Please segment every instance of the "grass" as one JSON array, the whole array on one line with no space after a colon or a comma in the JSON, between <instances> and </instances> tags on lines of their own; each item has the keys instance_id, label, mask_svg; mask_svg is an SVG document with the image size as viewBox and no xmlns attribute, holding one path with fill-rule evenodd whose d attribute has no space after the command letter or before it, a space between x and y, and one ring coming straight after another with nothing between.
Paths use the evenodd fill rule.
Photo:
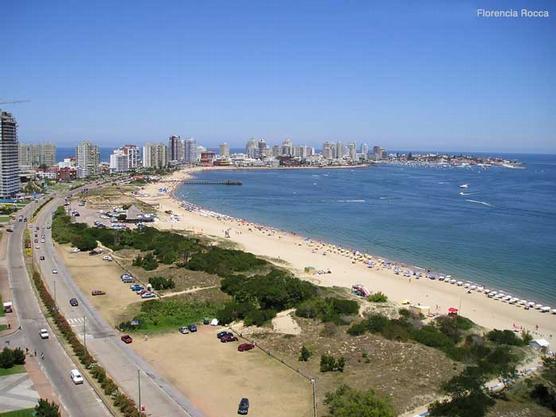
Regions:
<instances>
[{"instance_id":1,"label":"grass","mask_svg":"<svg viewBox=\"0 0 556 417\"><path fill-rule=\"evenodd\" d=\"M35 416L34 412L34 408L29 408L31 409L26 409L18 410L2 413L0 413L0 417L31 417Z\"/></svg>"},{"instance_id":2,"label":"grass","mask_svg":"<svg viewBox=\"0 0 556 417\"><path fill-rule=\"evenodd\" d=\"M0 215L0 222L5 223L6 223L10 221L10 216L8 215Z\"/></svg>"},{"instance_id":3,"label":"grass","mask_svg":"<svg viewBox=\"0 0 556 417\"><path fill-rule=\"evenodd\" d=\"M3 306L2 296L0 293L0 317L4 316L5 314Z\"/></svg>"},{"instance_id":4,"label":"grass","mask_svg":"<svg viewBox=\"0 0 556 417\"><path fill-rule=\"evenodd\" d=\"M25 373L26 371L24 367L24 365L14 365L13 367L9 368L0 368L0 377L15 374L21 373Z\"/></svg>"},{"instance_id":5,"label":"grass","mask_svg":"<svg viewBox=\"0 0 556 417\"><path fill-rule=\"evenodd\" d=\"M7 325L3 324L0 324L0 331L6 330L7 329Z\"/></svg>"}]
</instances>

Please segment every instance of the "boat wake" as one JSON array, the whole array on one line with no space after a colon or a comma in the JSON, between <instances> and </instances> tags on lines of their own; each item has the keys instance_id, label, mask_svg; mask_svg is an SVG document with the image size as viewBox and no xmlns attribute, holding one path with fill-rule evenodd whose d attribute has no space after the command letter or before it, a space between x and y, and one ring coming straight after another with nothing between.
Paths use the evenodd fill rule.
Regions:
<instances>
[{"instance_id":1,"label":"boat wake","mask_svg":"<svg viewBox=\"0 0 556 417\"><path fill-rule=\"evenodd\" d=\"M465 201L477 204L480 204L489 207L495 207L489 203L482 201L474 200L470 199L466 199Z\"/></svg>"},{"instance_id":2,"label":"boat wake","mask_svg":"<svg viewBox=\"0 0 556 417\"><path fill-rule=\"evenodd\" d=\"M366 200L336 200L336 202L343 203L365 203Z\"/></svg>"},{"instance_id":3,"label":"boat wake","mask_svg":"<svg viewBox=\"0 0 556 417\"><path fill-rule=\"evenodd\" d=\"M463 196L467 196L476 194L478 193L470 193L460 192L459 195Z\"/></svg>"}]
</instances>

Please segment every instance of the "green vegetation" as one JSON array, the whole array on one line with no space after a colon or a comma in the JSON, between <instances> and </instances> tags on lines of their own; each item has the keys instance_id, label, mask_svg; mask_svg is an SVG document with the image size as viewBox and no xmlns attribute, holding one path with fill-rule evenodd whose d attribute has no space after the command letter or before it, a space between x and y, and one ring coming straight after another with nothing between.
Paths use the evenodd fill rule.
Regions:
<instances>
[{"instance_id":1,"label":"green vegetation","mask_svg":"<svg viewBox=\"0 0 556 417\"><path fill-rule=\"evenodd\" d=\"M172 289L175 288L175 283L173 279L160 276L157 276L149 278L148 282L152 285L153 289L158 290Z\"/></svg>"},{"instance_id":2,"label":"green vegetation","mask_svg":"<svg viewBox=\"0 0 556 417\"><path fill-rule=\"evenodd\" d=\"M202 322L204 317L214 317L216 312L217 308L214 304L207 302L195 302L187 301L177 298L162 300L155 300L143 302L139 313L134 319L138 321L138 326L132 326L130 322L120 323L119 328L123 331L128 331L133 330L140 331L145 333L172 330L176 330L180 327L188 324Z\"/></svg>"},{"instance_id":3,"label":"green vegetation","mask_svg":"<svg viewBox=\"0 0 556 417\"><path fill-rule=\"evenodd\" d=\"M328 407L330 417L394 417L396 414L392 406L388 400L380 398L373 390L363 391L356 390L346 385L342 385L334 392L326 393L325 403Z\"/></svg>"},{"instance_id":4,"label":"green vegetation","mask_svg":"<svg viewBox=\"0 0 556 417\"><path fill-rule=\"evenodd\" d=\"M343 372L345 365L345 357L340 357L336 358L332 355L323 354L322 356L321 354L320 369L321 372Z\"/></svg>"},{"instance_id":5,"label":"green vegetation","mask_svg":"<svg viewBox=\"0 0 556 417\"><path fill-rule=\"evenodd\" d=\"M35 417L60 417L61 415L60 410L58 405L45 399L39 399L38 403L34 410L35 410Z\"/></svg>"},{"instance_id":6,"label":"green vegetation","mask_svg":"<svg viewBox=\"0 0 556 417\"><path fill-rule=\"evenodd\" d=\"M35 417L35 409L31 408L32 409L26 409L11 411L3 413L0 413L0 417Z\"/></svg>"},{"instance_id":7,"label":"green vegetation","mask_svg":"<svg viewBox=\"0 0 556 417\"><path fill-rule=\"evenodd\" d=\"M25 352L20 348L11 349L7 347L3 347L5 348L0 352L0 368L8 369L13 367L16 365L23 365L25 362Z\"/></svg>"},{"instance_id":8,"label":"green vegetation","mask_svg":"<svg viewBox=\"0 0 556 417\"><path fill-rule=\"evenodd\" d=\"M0 292L0 317L4 316L5 314L3 306L2 295Z\"/></svg>"},{"instance_id":9,"label":"green vegetation","mask_svg":"<svg viewBox=\"0 0 556 417\"><path fill-rule=\"evenodd\" d=\"M322 298L314 297L299 304L296 309L296 315L300 317L309 318L317 318L324 322L333 322L337 324L345 324L344 318L347 316L352 316L358 313L359 309L359 304L353 300L348 300L329 297L327 298Z\"/></svg>"},{"instance_id":10,"label":"green vegetation","mask_svg":"<svg viewBox=\"0 0 556 417\"><path fill-rule=\"evenodd\" d=\"M26 371L23 365L15 365L9 368L4 368L0 367L0 377L3 376L21 373L25 373Z\"/></svg>"},{"instance_id":11,"label":"green vegetation","mask_svg":"<svg viewBox=\"0 0 556 417\"><path fill-rule=\"evenodd\" d=\"M243 275L231 275L224 278L221 284L222 291L232 296L234 299L217 312L217 317L223 325L239 319L243 319L246 325L260 325L274 317L278 311L294 307L303 301L316 296L317 287L310 283L299 279L284 271L275 269L264 275L255 275L250 277Z\"/></svg>"},{"instance_id":12,"label":"green vegetation","mask_svg":"<svg viewBox=\"0 0 556 417\"><path fill-rule=\"evenodd\" d=\"M133 264L135 266L141 267L146 270L148 271L153 270L155 270L158 266L159 265L157 260L152 253L149 253L144 256L140 255L139 255L134 259Z\"/></svg>"},{"instance_id":13,"label":"green vegetation","mask_svg":"<svg viewBox=\"0 0 556 417\"><path fill-rule=\"evenodd\" d=\"M18 207L16 205L12 204L0 204L0 214L5 215L9 215L18 211Z\"/></svg>"},{"instance_id":14,"label":"green vegetation","mask_svg":"<svg viewBox=\"0 0 556 417\"><path fill-rule=\"evenodd\" d=\"M381 292L377 292L377 293L371 295L366 299L370 302L380 303L384 303L388 301L388 299L386 295Z\"/></svg>"},{"instance_id":15,"label":"green vegetation","mask_svg":"<svg viewBox=\"0 0 556 417\"><path fill-rule=\"evenodd\" d=\"M524 340L517 336L513 331L509 330L503 330L503 331L494 329L487 334L487 338L491 341L495 343L500 345L521 346L525 345Z\"/></svg>"},{"instance_id":16,"label":"green vegetation","mask_svg":"<svg viewBox=\"0 0 556 417\"><path fill-rule=\"evenodd\" d=\"M224 249L217 247L210 247L207 251L198 253L193 256L186 265L188 269L196 271L203 271L214 274L222 275L226 275L233 272L242 272L251 271L266 265L267 262L250 253L231 249Z\"/></svg>"},{"instance_id":17,"label":"green vegetation","mask_svg":"<svg viewBox=\"0 0 556 417\"><path fill-rule=\"evenodd\" d=\"M309 360L312 355L312 353L304 344L300 350L299 361L303 361L305 362Z\"/></svg>"}]
</instances>

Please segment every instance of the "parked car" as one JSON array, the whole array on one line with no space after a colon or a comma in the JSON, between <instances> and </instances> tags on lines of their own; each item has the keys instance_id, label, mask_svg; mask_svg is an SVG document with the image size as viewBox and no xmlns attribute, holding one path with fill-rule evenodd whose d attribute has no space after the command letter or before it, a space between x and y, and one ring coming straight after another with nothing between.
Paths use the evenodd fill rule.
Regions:
<instances>
[{"instance_id":1,"label":"parked car","mask_svg":"<svg viewBox=\"0 0 556 417\"><path fill-rule=\"evenodd\" d=\"M106 261L111 261L114 259L110 256L108 255L104 255L102 259Z\"/></svg>"},{"instance_id":2,"label":"parked car","mask_svg":"<svg viewBox=\"0 0 556 417\"><path fill-rule=\"evenodd\" d=\"M70 377L74 384L83 384L84 380L82 376L78 370L76 369L72 369L70 372Z\"/></svg>"},{"instance_id":3,"label":"parked car","mask_svg":"<svg viewBox=\"0 0 556 417\"><path fill-rule=\"evenodd\" d=\"M128 344L132 343L133 340L131 336L126 334L126 335L121 336L121 340L125 343Z\"/></svg>"},{"instance_id":4,"label":"parked car","mask_svg":"<svg viewBox=\"0 0 556 417\"><path fill-rule=\"evenodd\" d=\"M104 295L107 293L104 291L96 289L93 289L91 293L93 297L94 296Z\"/></svg>"},{"instance_id":5,"label":"parked car","mask_svg":"<svg viewBox=\"0 0 556 417\"><path fill-rule=\"evenodd\" d=\"M191 324L187 326L189 327L188 328L190 332L197 332L197 326L195 324Z\"/></svg>"},{"instance_id":6,"label":"parked car","mask_svg":"<svg viewBox=\"0 0 556 417\"><path fill-rule=\"evenodd\" d=\"M130 287L131 290L135 292L139 292L145 289L144 288L142 285L138 284L132 284Z\"/></svg>"},{"instance_id":7,"label":"parked car","mask_svg":"<svg viewBox=\"0 0 556 417\"><path fill-rule=\"evenodd\" d=\"M220 340L222 343L226 343L236 341L238 341L238 338L236 336L230 335L226 335L222 337L221 336Z\"/></svg>"},{"instance_id":8,"label":"parked car","mask_svg":"<svg viewBox=\"0 0 556 417\"><path fill-rule=\"evenodd\" d=\"M80 249L78 248L72 248L71 252L74 253L79 253L80 251Z\"/></svg>"},{"instance_id":9,"label":"parked car","mask_svg":"<svg viewBox=\"0 0 556 417\"><path fill-rule=\"evenodd\" d=\"M43 260L45 260L45 258L42 254L40 257L41 262Z\"/></svg>"},{"instance_id":10,"label":"parked car","mask_svg":"<svg viewBox=\"0 0 556 417\"><path fill-rule=\"evenodd\" d=\"M58 271L55 269L53 269L52 272L52 274L58 274Z\"/></svg>"},{"instance_id":11,"label":"parked car","mask_svg":"<svg viewBox=\"0 0 556 417\"><path fill-rule=\"evenodd\" d=\"M49 335L48 330L43 328L42 330L41 328L39 332L41 339L48 339L49 337Z\"/></svg>"},{"instance_id":12,"label":"parked car","mask_svg":"<svg viewBox=\"0 0 556 417\"><path fill-rule=\"evenodd\" d=\"M249 400L246 398L242 398L240 401L238 408L238 414L243 415L247 415L249 410Z\"/></svg>"},{"instance_id":13,"label":"parked car","mask_svg":"<svg viewBox=\"0 0 556 417\"><path fill-rule=\"evenodd\" d=\"M228 331L222 331L217 333L217 338L220 339L224 336L228 335L233 336L233 333L232 333Z\"/></svg>"},{"instance_id":14,"label":"parked car","mask_svg":"<svg viewBox=\"0 0 556 417\"><path fill-rule=\"evenodd\" d=\"M6 232L13 232L13 230L14 229L10 228L5 229L8 231Z\"/></svg>"},{"instance_id":15,"label":"parked car","mask_svg":"<svg viewBox=\"0 0 556 417\"><path fill-rule=\"evenodd\" d=\"M142 300L143 299L147 299L154 298L157 296L152 292L146 292L141 295Z\"/></svg>"},{"instance_id":16,"label":"parked car","mask_svg":"<svg viewBox=\"0 0 556 417\"><path fill-rule=\"evenodd\" d=\"M244 351L248 351L255 348L255 345L251 343L243 343L238 346L238 351L242 352Z\"/></svg>"},{"instance_id":17,"label":"parked car","mask_svg":"<svg viewBox=\"0 0 556 417\"><path fill-rule=\"evenodd\" d=\"M71 298L69 301L70 305L74 307L77 307L78 305L79 304L77 299L75 298Z\"/></svg>"},{"instance_id":18,"label":"parked car","mask_svg":"<svg viewBox=\"0 0 556 417\"><path fill-rule=\"evenodd\" d=\"M189 334L189 329L185 326L183 326L179 328L179 332L182 334Z\"/></svg>"}]
</instances>

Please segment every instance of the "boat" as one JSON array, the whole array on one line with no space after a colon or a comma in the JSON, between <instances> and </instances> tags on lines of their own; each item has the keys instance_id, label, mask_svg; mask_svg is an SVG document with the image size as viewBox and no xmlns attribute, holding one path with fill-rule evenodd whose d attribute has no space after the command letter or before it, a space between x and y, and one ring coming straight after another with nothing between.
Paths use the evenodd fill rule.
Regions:
<instances>
[{"instance_id":1,"label":"boat","mask_svg":"<svg viewBox=\"0 0 556 417\"><path fill-rule=\"evenodd\" d=\"M469 184L463 184L459 186L459 188L464 189L465 189L469 188Z\"/></svg>"},{"instance_id":2,"label":"boat","mask_svg":"<svg viewBox=\"0 0 556 417\"><path fill-rule=\"evenodd\" d=\"M552 309L551 312L552 314L556 314L556 309Z\"/></svg>"},{"instance_id":3,"label":"boat","mask_svg":"<svg viewBox=\"0 0 556 417\"><path fill-rule=\"evenodd\" d=\"M539 310L543 307L542 304L535 304L534 307L535 309Z\"/></svg>"},{"instance_id":4,"label":"boat","mask_svg":"<svg viewBox=\"0 0 556 417\"><path fill-rule=\"evenodd\" d=\"M457 286L462 286L463 284L463 282L461 281L457 281Z\"/></svg>"},{"instance_id":5,"label":"boat","mask_svg":"<svg viewBox=\"0 0 556 417\"><path fill-rule=\"evenodd\" d=\"M541 312L545 313L549 313L551 310L552 309L548 306L544 306L540 308Z\"/></svg>"}]
</instances>

